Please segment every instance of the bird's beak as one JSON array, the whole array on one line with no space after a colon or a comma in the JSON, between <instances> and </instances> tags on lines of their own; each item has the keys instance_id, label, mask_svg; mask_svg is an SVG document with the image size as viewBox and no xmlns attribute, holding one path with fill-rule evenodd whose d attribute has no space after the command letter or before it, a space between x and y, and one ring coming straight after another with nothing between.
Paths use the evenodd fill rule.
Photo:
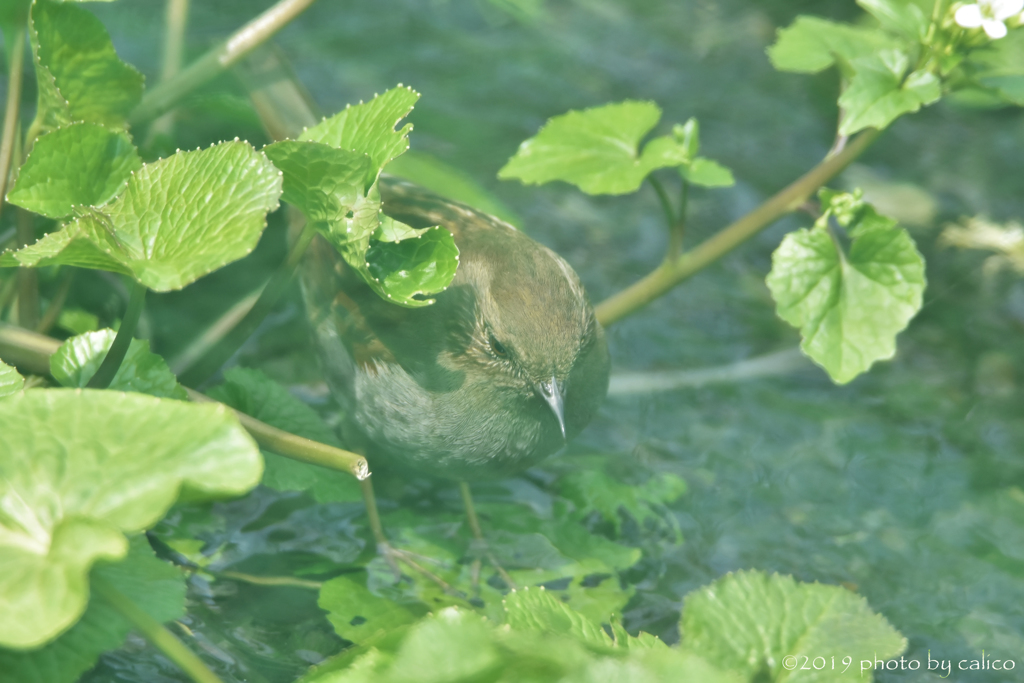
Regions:
<instances>
[{"instance_id":1,"label":"bird's beak","mask_svg":"<svg viewBox=\"0 0 1024 683\"><path fill-rule=\"evenodd\" d=\"M561 431L564 440L566 440L566 433L564 417L564 398L562 393L562 389L554 375L549 381L538 383L535 388L540 395L547 403L557 418Z\"/></svg>"}]
</instances>

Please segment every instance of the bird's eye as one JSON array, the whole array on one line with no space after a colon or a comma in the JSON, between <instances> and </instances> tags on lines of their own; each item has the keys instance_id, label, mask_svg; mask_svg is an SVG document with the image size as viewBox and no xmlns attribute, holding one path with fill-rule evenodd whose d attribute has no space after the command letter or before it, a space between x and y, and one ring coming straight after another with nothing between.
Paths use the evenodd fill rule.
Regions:
<instances>
[{"instance_id":1,"label":"bird's eye","mask_svg":"<svg viewBox=\"0 0 1024 683\"><path fill-rule=\"evenodd\" d=\"M489 343L490 349L495 356L502 359L508 358L509 354L505 346L498 341L493 334L489 334Z\"/></svg>"}]
</instances>

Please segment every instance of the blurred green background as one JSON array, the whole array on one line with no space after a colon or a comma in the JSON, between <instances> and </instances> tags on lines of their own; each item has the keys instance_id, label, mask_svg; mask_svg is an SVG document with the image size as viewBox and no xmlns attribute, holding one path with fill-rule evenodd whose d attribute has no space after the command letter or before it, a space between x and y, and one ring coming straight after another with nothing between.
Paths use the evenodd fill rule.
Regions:
<instances>
[{"instance_id":1,"label":"blurred green background","mask_svg":"<svg viewBox=\"0 0 1024 683\"><path fill-rule=\"evenodd\" d=\"M982 653L1024 662L1024 429L1016 370L1023 362L1024 282L1012 275L982 276L983 254L938 248L936 240L945 223L981 212L1000 222L1024 216L1024 118L1019 109L979 110L946 102L899 121L834 186L864 185L880 207L906 220L927 259L929 284L923 309L898 342L898 356L843 388L812 366L776 377L665 392L609 397L595 422L570 449L615 454L622 470L678 473L689 483L689 493L662 513L681 527L683 542L626 520L624 541L644 549L644 558L620 579L637 590L624 615L625 625L677 641L680 603L686 593L733 569L758 568L854 588L909 638L911 658L976 659ZM777 30L802 13L855 21L862 13L852 0L549 0L320 0L274 40L325 114L403 82L424 94L412 115L412 146L464 171L522 216L523 229L570 260L597 302L646 274L664 255L666 236L657 198L647 185L634 197L589 197L564 184L529 189L494 177L517 146L554 114L627 98L655 100L665 111L659 134L694 115L701 121L702 152L733 168L738 181L734 188L691 193L690 246L752 208L817 162L833 143L838 85L834 71L811 77L773 72L764 52ZM703 369L798 345L798 333L777 319L764 280L782 234L810 221L794 214L646 309L608 330L615 370ZM191 582L189 624L225 681L287 681L343 645L318 611L313 591L196 580ZM317 505L305 496L264 491L200 517L187 509L172 514L167 528L187 529L218 549L220 567L266 574L289 571L290 561L350 562L359 554L365 521L359 504ZM178 293L150 297L147 324L156 351L172 357L219 314L257 285L281 256L283 225L274 221L254 255ZM297 292L240 354L240 363L260 368L330 411L312 359ZM235 136L266 142L236 77L227 75L189 98L178 119L178 147L192 147ZM88 6L106 23L122 58L156 79L163 9L161 0L125 0ZM271 3L266 0L193 2L186 51L193 58ZM123 650L106 655L85 681L179 681L182 676L134 635ZM545 467L477 494L551 506ZM71 303L114 317L123 305L105 289L83 283ZM422 508L458 506L453 488L421 482L414 500ZM1022 679L988 671L955 679L993 683ZM933 681L921 671L879 675L881 681Z\"/></svg>"}]
</instances>

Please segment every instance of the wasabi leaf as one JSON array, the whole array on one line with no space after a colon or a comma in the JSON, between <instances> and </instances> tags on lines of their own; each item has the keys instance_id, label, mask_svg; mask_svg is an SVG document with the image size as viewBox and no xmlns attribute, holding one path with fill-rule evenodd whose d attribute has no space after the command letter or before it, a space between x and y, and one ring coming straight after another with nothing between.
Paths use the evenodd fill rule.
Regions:
<instances>
[{"instance_id":1,"label":"wasabi leaf","mask_svg":"<svg viewBox=\"0 0 1024 683\"><path fill-rule=\"evenodd\" d=\"M41 266L62 264L101 269L126 274L156 292L182 288L202 276L251 253L266 223L266 214L277 207L281 189L281 175L267 159L243 141L221 143L201 151L183 152L144 166L132 176L124 192L115 201L101 209L81 208L75 220L20 251L0 254L0 266Z\"/></svg>"},{"instance_id":2,"label":"wasabi leaf","mask_svg":"<svg viewBox=\"0 0 1024 683\"><path fill-rule=\"evenodd\" d=\"M73 4L36 0L31 11L30 36L37 74L39 97L37 116L47 130L76 121L86 121L116 128L124 127L128 115L141 99L144 79L139 72L119 59L105 29L99 20L89 12Z\"/></svg>"},{"instance_id":3,"label":"wasabi leaf","mask_svg":"<svg viewBox=\"0 0 1024 683\"><path fill-rule=\"evenodd\" d=\"M65 633L39 649L21 652L0 649L0 671L19 683L72 683L95 664L100 654L120 646L133 626L101 597L93 594L81 619ZM93 567L92 574L117 587L119 591L159 622L166 622L184 615L185 589L184 575L181 570L157 559L144 536L138 535L130 540L128 553L124 559L114 564L100 563Z\"/></svg>"},{"instance_id":4,"label":"wasabi leaf","mask_svg":"<svg viewBox=\"0 0 1024 683\"><path fill-rule=\"evenodd\" d=\"M319 142L342 150L353 151L370 156L372 172L365 179L366 188L373 183L385 165L408 149L408 134L412 129L412 125L408 123L398 130L394 129L411 111L421 95L410 88L399 85L366 103L351 106L302 133L298 140Z\"/></svg>"},{"instance_id":5,"label":"wasabi leaf","mask_svg":"<svg viewBox=\"0 0 1024 683\"><path fill-rule=\"evenodd\" d=\"M641 155L638 149L639 143L659 121L662 112L655 103L647 101L626 101L574 112L551 118L535 136L523 142L516 153L498 173L500 179L516 178L527 184L541 184L556 180L572 183L589 194L623 194L635 191L649 173L657 168L678 165L686 160L686 150L672 136L664 136L651 141Z\"/></svg>"},{"instance_id":6,"label":"wasabi leaf","mask_svg":"<svg viewBox=\"0 0 1024 683\"><path fill-rule=\"evenodd\" d=\"M283 200L300 208L310 221L328 223L328 230L352 236L353 232L351 223L346 224L346 215L361 197L365 196L363 184L372 164L370 157L365 153L336 148L316 142L303 142L288 140L269 145L262 150L283 174ZM376 215L373 223L369 228L371 232L376 226Z\"/></svg>"},{"instance_id":7,"label":"wasabi leaf","mask_svg":"<svg viewBox=\"0 0 1024 683\"><path fill-rule=\"evenodd\" d=\"M18 373L16 369L0 361L0 399L12 395L21 391L24 385L24 378Z\"/></svg>"},{"instance_id":8,"label":"wasabi leaf","mask_svg":"<svg viewBox=\"0 0 1024 683\"><path fill-rule=\"evenodd\" d=\"M863 597L839 586L798 583L791 577L754 571L743 571L730 574L686 596L680 625L685 649L697 653L718 667L737 671L751 677L767 674L765 680L803 683L865 680L860 669L861 659L888 659L905 651L908 642L882 616L872 611ZM821 656L827 663L834 655L837 666L817 670L812 667L800 668L805 656L811 660ZM848 655L854 663L844 671L839 664ZM797 657L798 667L791 670L783 666Z\"/></svg>"},{"instance_id":9,"label":"wasabi leaf","mask_svg":"<svg viewBox=\"0 0 1024 683\"><path fill-rule=\"evenodd\" d=\"M132 339L128 350L108 388L113 390L136 392L161 397L187 400L187 394L179 384L162 357L149 351L149 341ZM61 385L71 388L84 388L98 369L117 334L113 330L105 329L79 335L66 340L50 358L51 373Z\"/></svg>"},{"instance_id":10,"label":"wasabi leaf","mask_svg":"<svg viewBox=\"0 0 1024 683\"><path fill-rule=\"evenodd\" d=\"M857 0L857 3L878 20L883 27L916 42L923 42L926 37L934 4L931 0Z\"/></svg>"},{"instance_id":11,"label":"wasabi leaf","mask_svg":"<svg viewBox=\"0 0 1024 683\"><path fill-rule=\"evenodd\" d=\"M58 219L70 216L75 205L101 206L113 199L125 186L131 174L143 165L140 157L126 134L109 130L100 125L77 122L38 138L31 153L19 172L17 180L8 195L9 202L39 214Z\"/></svg>"},{"instance_id":12,"label":"wasabi leaf","mask_svg":"<svg viewBox=\"0 0 1024 683\"><path fill-rule=\"evenodd\" d=\"M881 50L897 47L899 42L879 30L846 25L811 16L800 16L788 27L779 29L777 40L768 50L768 56L776 70L803 73L817 73L837 63L848 76L851 72L851 63L858 58L871 57Z\"/></svg>"},{"instance_id":13,"label":"wasabi leaf","mask_svg":"<svg viewBox=\"0 0 1024 683\"><path fill-rule=\"evenodd\" d=\"M434 300L417 297L444 291L454 276L458 262L458 251L449 232L442 229L414 230L382 215L378 179L383 166L408 149L409 124L395 131L396 124L409 113L420 95L408 88L397 87L365 103L350 107L303 132L298 141L285 141L268 146L265 151L285 176L285 200L299 207L345 260L379 296L408 308L430 305Z\"/></svg>"},{"instance_id":14,"label":"wasabi leaf","mask_svg":"<svg viewBox=\"0 0 1024 683\"><path fill-rule=\"evenodd\" d=\"M895 352L895 338L920 308L925 282L923 260L909 234L890 219L880 216L868 205L861 202L856 210L844 209L842 205L851 195L833 197L833 206L812 230L802 229L787 235L773 256L773 267L766 281L776 302L778 315L801 331L803 352L828 371L834 381L843 384L865 371L877 360L891 358ZM838 210L843 217L852 244L848 255L830 232L827 222L829 215Z\"/></svg>"},{"instance_id":15,"label":"wasabi leaf","mask_svg":"<svg viewBox=\"0 0 1024 683\"><path fill-rule=\"evenodd\" d=\"M0 419L0 511L0 605L5 616L0 622L0 647L27 649L44 645L80 619L88 601L88 571L97 560L117 561L125 556L129 546L124 534L140 532L160 520L184 488L205 495L239 495L257 485L262 469L257 447L226 406L201 405L112 391L58 390L31 390L5 399Z\"/></svg>"},{"instance_id":16,"label":"wasabi leaf","mask_svg":"<svg viewBox=\"0 0 1024 683\"><path fill-rule=\"evenodd\" d=\"M447 229L438 226L415 231L405 226L407 230L402 232L405 236L397 241L379 240L372 242L366 254L366 266L375 283L370 285L387 299L408 307L423 306L433 303L434 299L418 299L413 297L440 292L447 288L454 276L458 265L459 253L452 235ZM396 236L395 225L405 225L387 218L389 236Z\"/></svg>"},{"instance_id":17,"label":"wasabi leaf","mask_svg":"<svg viewBox=\"0 0 1024 683\"><path fill-rule=\"evenodd\" d=\"M531 630L549 634L568 635L591 646L609 648L614 645L612 638L604 631L599 623L595 623L576 611L542 588L525 588L508 594L503 602L507 623L514 630Z\"/></svg>"},{"instance_id":18,"label":"wasabi leaf","mask_svg":"<svg viewBox=\"0 0 1024 683\"><path fill-rule=\"evenodd\" d=\"M941 97L940 81L935 74L924 71L916 71L904 77L910 62L906 54L897 50L884 50L875 55L854 60L856 73L839 99L839 104L846 113L839 130L842 135L849 135L868 127L883 129L902 114L916 112L923 106L933 103Z\"/></svg>"},{"instance_id":19,"label":"wasabi leaf","mask_svg":"<svg viewBox=\"0 0 1024 683\"><path fill-rule=\"evenodd\" d=\"M328 613L327 617L339 636L356 643L363 643L380 633L391 631L401 626L412 623L428 613L428 606L420 601L393 594L378 595L368 590L365 578L359 578L349 575L342 575L326 582L321 588L318 605Z\"/></svg>"},{"instance_id":20,"label":"wasabi leaf","mask_svg":"<svg viewBox=\"0 0 1024 683\"><path fill-rule=\"evenodd\" d=\"M727 187L736 184L730 169L713 160L702 157L697 157L688 165L680 166L680 173L684 179L693 184L705 187Z\"/></svg>"}]
</instances>

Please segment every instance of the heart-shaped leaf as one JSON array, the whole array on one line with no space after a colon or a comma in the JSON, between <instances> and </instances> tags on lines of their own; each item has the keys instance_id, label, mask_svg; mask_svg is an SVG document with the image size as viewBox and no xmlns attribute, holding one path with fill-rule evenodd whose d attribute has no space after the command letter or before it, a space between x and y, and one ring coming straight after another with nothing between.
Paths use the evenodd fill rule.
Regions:
<instances>
[{"instance_id":1,"label":"heart-shaped leaf","mask_svg":"<svg viewBox=\"0 0 1024 683\"><path fill-rule=\"evenodd\" d=\"M121 392L58 389L32 390L4 399L0 420L0 538L0 646L15 649L33 648L48 642L79 620L88 602L88 570L98 560L120 560L128 550L125 535L149 528L165 514L183 488L205 495L239 495L257 484L263 469L258 449L229 409L220 405L194 404Z\"/></svg>"},{"instance_id":2,"label":"heart-shaped leaf","mask_svg":"<svg viewBox=\"0 0 1024 683\"><path fill-rule=\"evenodd\" d=\"M252 252L266 224L266 214L277 207L282 183L280 172L262 155L245 142L233 141L190 152L183 152L144 166L132 175L124 192L112 203L101 209L79 209L79 217L61 229L20 250L0 255L0 266L40 266L63 264L108 270L128 275L154 291L167 291L184 287L200 277Z\"/></svg>"}]
</instances>

